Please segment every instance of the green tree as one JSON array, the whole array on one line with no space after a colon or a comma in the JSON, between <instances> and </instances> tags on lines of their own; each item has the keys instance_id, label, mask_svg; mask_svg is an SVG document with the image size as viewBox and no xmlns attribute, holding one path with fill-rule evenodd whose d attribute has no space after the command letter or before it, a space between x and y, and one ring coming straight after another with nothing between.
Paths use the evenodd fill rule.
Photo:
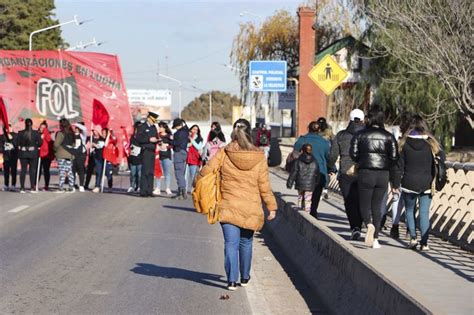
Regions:
<instances>
[{"instance_id":1,"label":"green tree","mask_svg":"<svg viewBox=\"0 0 474 315\"><path fill-rule=\"evenodd\" d=\"M54 0L0 0L0 49L15 50L29 50L29 37L30 33L36 30L57 24L59 23L53 12L55 8ZM61 32L60 28L56 28L33 36L33 50L45 50L62 48L65 44L61 36Z\"/></svg>"},{"instance_id":2,"label":"green tree","mask_svg":"<svg viewBox=\"0 0 474 315\"><path fill-rule=\"evenodd\" d=\"M238 97L229 93L218 91L212 91L212 115L214 120L227 123L232 123L232 110L233 106L240 106L240 101ZM209 119L209 93L203 93L188 104L182 111L182 116L185 120L198 121L204 121Z\"/></svg>"}]
</instances>

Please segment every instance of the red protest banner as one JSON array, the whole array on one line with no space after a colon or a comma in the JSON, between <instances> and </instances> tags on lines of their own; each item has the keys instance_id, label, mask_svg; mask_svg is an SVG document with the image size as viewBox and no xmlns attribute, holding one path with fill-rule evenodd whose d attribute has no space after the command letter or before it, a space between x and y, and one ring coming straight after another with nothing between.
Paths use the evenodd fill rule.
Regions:
<instances>
[{"instance_id":1,"label":"red protest banner","mask_svg":"<svg viewBox=\"0 0 474 315\"><path fill-rule=\"evenodd\" d=\"M0 95L0 122L2 123L6 130L9 130L9 126L8 128L9 122L8 117L5 105L2 97Z\"/></svg>"},{"instance_id":2,"label":"red protest banner","mask_svg":"<svg viewBox=\"0 0 474 315\"><path fill-rule=\"evenodd\" d=\"M95 99L101 103L110 115L108 125L112 129L119 130L121 126L132 126L132 120L126 92L117 56L97 53L58 51L14 51L0 50L0 91L6 104L11 124L19 129L24 127L17 124L26 118L32 118L35 126L39 126L40 121L47 120L49 125L54 127L58 125L58 118L66 118L73 122L83 121L87 127L91 124L93 113L93 103Z\"/></svg>"}]
</instances>

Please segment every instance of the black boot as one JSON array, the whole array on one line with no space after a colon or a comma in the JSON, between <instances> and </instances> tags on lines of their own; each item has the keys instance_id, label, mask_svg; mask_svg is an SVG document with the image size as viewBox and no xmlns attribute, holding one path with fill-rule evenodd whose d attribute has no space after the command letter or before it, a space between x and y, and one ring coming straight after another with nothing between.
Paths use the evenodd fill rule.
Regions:
<instances>
[{"instance_id":1,"label":"black boot","mask_svg":"<svg viewBox=\"0 0 474 315\"><path fill-rule=\"evenodd\" d=\"M390 232L390 236L395 239L398 239L399 237L399 225L397 225L393 224L391 229Z\"/></svg>"},{"instance_id":2,"label":"black boot","mask_svg":"<svg viewBox=\"0 0 474 315\"><path fill-rule=\"evenodd\" d=\"M184 188L182 191L182 196L184 200L186 200L188 196L186 195L188 195L187 190L187 188Z\"/></svg>"},{"instance_id":3,"label":"black boot","mask_svg":"<svg viewBox=\"0 0 474 315\"><path fill-rule=\"evenodd\" d=\"M181 200L182 198L182 189L180 188L178 188L177 194L172 197L172 199Z\"/></svg>"}]
</instances>

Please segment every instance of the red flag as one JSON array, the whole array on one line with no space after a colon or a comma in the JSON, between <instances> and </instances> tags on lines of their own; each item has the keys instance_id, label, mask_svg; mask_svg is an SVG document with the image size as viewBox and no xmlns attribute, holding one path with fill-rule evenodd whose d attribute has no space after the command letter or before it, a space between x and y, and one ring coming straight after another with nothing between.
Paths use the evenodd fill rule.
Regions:
<instances>
[{"instance_id":1,"label":"red flag","mask_svg":"<svg viewBox=\"0 0 474 315\"><path fill-rule=\"evenodd\" d=\"M108 112L104 105L99 101L97 99L93 99L93 104L92 123L95 125L99 125L103 128L106 128L108 124L109 120L110 117Z\"/></svg>"},{"instance_id":2,"label":"red flag","mask_svg":"<svg viewBox=\"0 0 474 315\"><path fill-rule=\"evenodd\" d=\"M7 113L5 104L4 103L3 99L0 95L0 120L3 124L6 129L9 130L9 125Z\"/></svg>"},{"instance_id":3,"label":"red flag","mask_svg":"<svg viewBox=\"0 0 474 315\"><path fill-rule=\"evenodd\" d=\"M130 140L125 127L121 127L122 129L123 134L122 137L122 156L124 157L128 157L130 153Z\"/></svg>"},{"instance_id":4,"label":"red flag","mask_svg":"<svg viewBox=\"0 0 474 315\"><path fill-rule=\"evenodd\" d=\"M116 144L117 144L117 139L113 136L108 136L106 142L105 146L103 150L103 158L112 164L115 165L119 164L119 150Z\"/></svg>"}]
</instances>

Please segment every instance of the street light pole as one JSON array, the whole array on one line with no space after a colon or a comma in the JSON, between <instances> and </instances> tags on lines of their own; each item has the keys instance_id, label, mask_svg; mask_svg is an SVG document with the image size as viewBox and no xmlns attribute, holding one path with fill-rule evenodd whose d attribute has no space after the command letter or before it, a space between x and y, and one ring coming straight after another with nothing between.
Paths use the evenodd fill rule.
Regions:
<instances>
[{"instance_id":1,"label":"street light pole","mask_svg":"<svg viewBox=\"0 0 474 315\"><path fill-rule=\"evenodd\" d=\"M169 76L159 73L157 73L158 76L175 82L179 84L179 100L178 117L181 118L181 95L182 81L179 80Z\"/></svg>"},{"instance_id":2,"label":"street light pole","mask_svg":"<svg viewBox=\"0 0 474 315\"><path fill-rule=\"evenodd\" d=\"M80 25L76 15L74 15L74 19L73 20L62 23L55 25L50 26L42 29L36 30L31 33L30 32L29 41L29 51L32 51L32 41L33 35L49 30L63 26L68 24L75 23L76 25Z\"/></svg>"},{"instance_id":3,"label":"street light pole","mask_svg":"<svg viewBox=\"0 0 474 315\"><path fill-rule=\"evenodd\" d=\"M79 42L79 44L73 47L70 47L65 50L68 51L79 49L84 49L90 46L96 46L96 47L100 46L106 42L97 42L95 36L92 41L87 43L85 43Z\"/></svg>"},{"instance_id":4,"label":"street light pole","mask_svg":"<svg viewBox=\"0 0 474 315\"><path fill-rule=\"evenodd\" d=\"M293 78L292 77L288 78L288 81L293 81L295 84L295 106L294 115L292 115L292 121L293 129L292 127L296 137L298 134L298 129L297 131L298 121L299 101L299 81L297 78Z\"/></svg>"}]
</instances>

